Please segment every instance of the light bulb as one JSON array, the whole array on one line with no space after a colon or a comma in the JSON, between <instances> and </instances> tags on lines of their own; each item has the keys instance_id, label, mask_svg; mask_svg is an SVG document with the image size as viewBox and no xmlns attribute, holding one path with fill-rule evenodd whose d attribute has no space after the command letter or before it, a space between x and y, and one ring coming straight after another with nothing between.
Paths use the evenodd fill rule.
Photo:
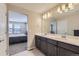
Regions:
<instances>
[{"instance_id":1,"label":"light bulb","mask_svg":"<svg viewBox=\"0 0 79 59\"><path fill-rule=\"evenodd\" d=\"M45 14L45 20L47 18L47 14Z\"/></svg>"},{"instance_id":2,"label":"light bulb","mask_svg":"<svg viewBox=\"0 0 79 59\"><path fill-rule=\"evenodd\" d=\"M62 13L61 9L60 8L59 6L57 10L58 13Z\"/></svg>"},{"instance_id":3,"label":"light bulb","mask_svg":"<svg viewBox=\"0 0 79 59\"><path fill-rule=\"evenodd\" d=\"M43 20L45 17L43 13L43 15Z\"/></svg>"},{"instance_id":4,"label":"light bulb","mask_svg":"<svg viewBox=\"0 0 79 59\"><path fill-rule=\"evenodd\" d=\"M62 13L62 11L59 6L57 10L58 13Z\"/></svg>"},{"instance_id":5,"label":"light bulb","mask_svg":"<svg viewBox=\"0 0 79 59\"><path fill-rule=\"evenodd\" d=\"M73 4L71 3L68 4L69 9L72 9L70 10L74 9Z\"/></svg>"},{"instance_id":6,"label":"light bulb","mask_svg":"<svg viewBox=\"0 0 79 59\"><path fill-rule=\"evenodd\" d=\"M65 6L66 7L64 3L62 6L62 10L65 10Z\"/></svg>"},{"instance_id":7,"label":"light bulb","mask_svg":"<svg viewBox=\"0 0 79 59\"><path fill-rule=\"evenodd\" d=\"M51 13L49 11L48 14L48 18L51 17Z\"/></svg>"},{"instance_id":8,"label":"light bulb","mask_svg":"<svg viewBox=\"0 0 79 59\"><path fill-rule=\"evenodd\" d=\"M46 19L47 18L47 14L43 14L43 19Z\"/></svg>"},{"instance_id":9,"label":"light bulb","mask_svg":"<svg viewBox=\"0 0 79 59\"><path fill-rule=\"evenodd\" d=\"M60 7L58 7L57 12L60 12Z\"/></svg>"}]
</instances>

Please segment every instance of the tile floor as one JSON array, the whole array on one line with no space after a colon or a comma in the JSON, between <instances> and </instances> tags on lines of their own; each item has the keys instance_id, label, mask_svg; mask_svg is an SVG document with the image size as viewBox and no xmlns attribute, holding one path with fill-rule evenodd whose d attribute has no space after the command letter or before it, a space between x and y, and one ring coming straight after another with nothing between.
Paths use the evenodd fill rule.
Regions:
<instances>
[{"instance_id":1,"label":"tile floor","mask_svg":"<svg viewBox=\"0 0 79 59\"><path fill-rule=\"evenodd\" d=\"M28 51L27 50L13 55L11 56L46 56L37 49L32 49L34 50Z\"/></svg>"}]
</instances>

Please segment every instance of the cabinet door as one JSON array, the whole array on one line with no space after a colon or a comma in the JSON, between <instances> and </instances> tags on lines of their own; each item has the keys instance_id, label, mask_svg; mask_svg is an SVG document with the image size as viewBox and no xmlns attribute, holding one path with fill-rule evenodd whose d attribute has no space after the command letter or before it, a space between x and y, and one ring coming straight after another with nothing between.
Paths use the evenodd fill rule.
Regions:
<instances>
[{"instance_id":1,"label":"cabinet door","mask_svg":"<svg viewBox=\"0 0 79 59\"><path fill-rule=\"evenodd\" d=\"M39 36L35 36L35 41L36 49L37 47L40 51L41 40Z\"/></svg>"},{"instance_id":2,"label":"cabinet door","mask_svg":"<svg viewBox=\"0 0 79 59\"><path fill-rule=\"evenodd\" d=\"M46 56L47 54L47 44L46 40L43 40L46 38L41 38L41 49L40 49Z\"/></svg>"},{"instance_id":3,"label":"cabinet door","mask_svg":"<svg viewBox=\"0 0 79 59\"><path fill-rule=\"evenodd\" d=\"M58 48L58 55L61 56L79 56L79 54L77 54L69 50L59 47Z\"/></svg>"},{"instance_id":4,"label":"cabinet door","mask_svg":"<svg viewBox=\"0 0 79 59\"><path fill-rule=\"evenodd\" d=\"M79 46L77 46L70 44L62 42L58 42L58 46L61 47L62 47L69 50L73 51L79 54Z\"/></svg>"},{"instance_id":5,"label":"cabinet door","mask_svg":"<svg viewBox=\"0 0 79 59\"><path fill-rule=\"evenodd\" d=\"M56 56L57 54L57 47L55 45L48 43L47 44L47 51L48 49L47 54L49 56Z\"/></svg>"}]
</instances>

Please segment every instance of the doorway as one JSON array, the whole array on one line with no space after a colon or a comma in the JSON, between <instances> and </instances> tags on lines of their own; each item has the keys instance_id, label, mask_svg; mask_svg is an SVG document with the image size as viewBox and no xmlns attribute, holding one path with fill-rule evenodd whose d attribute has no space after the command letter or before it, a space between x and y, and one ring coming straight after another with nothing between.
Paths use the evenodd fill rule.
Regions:
<instances>
[{"instance_id":1,"label":"doorway","mask_svg":"<svg viewBox=\"0 0 79 59\"><path fill-rule=\"evenodd\" d=\"M22 14L14 11L8 11L8 29L9 43L9 55L13 55L20 52L27 50L27 43L28 29L28 19L27 15Z\"/></svg>"}]
</instances>

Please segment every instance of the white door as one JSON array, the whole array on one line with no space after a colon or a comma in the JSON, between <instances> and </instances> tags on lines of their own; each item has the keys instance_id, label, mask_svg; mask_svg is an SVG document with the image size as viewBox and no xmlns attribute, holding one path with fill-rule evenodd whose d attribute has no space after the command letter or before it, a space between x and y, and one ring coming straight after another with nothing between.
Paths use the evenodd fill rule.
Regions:
<instances>
[{"instance_id":1,"label":"white door","mask_svg":"<svg viewBox=\"0 0 79 59\"><path fill-rule=\"evenodd\" d=\"M8 46L7 41L7 22L6 11L7 13L6 8L6 4L0 3L0 56L8 55L7 54L7 44Z\"/></svg>"}]
</instances>

